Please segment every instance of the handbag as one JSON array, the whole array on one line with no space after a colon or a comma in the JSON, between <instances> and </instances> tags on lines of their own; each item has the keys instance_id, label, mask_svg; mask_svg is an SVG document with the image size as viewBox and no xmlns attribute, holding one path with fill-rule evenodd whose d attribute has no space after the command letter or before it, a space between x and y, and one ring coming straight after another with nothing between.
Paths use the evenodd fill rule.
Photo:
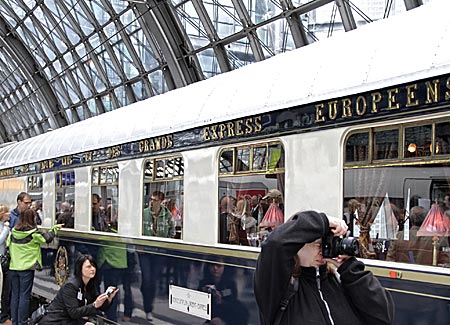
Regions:
<instances>
[{"instance_id":1,"label":"handbag","mask_svg":"<svg viewBox=\"0 0 450 325\"><path fill-rule=\"evenodd\" d=\"M4 254L0 254L0 263L2 270L2 271L6 271L9 269L10 259L9 248L7 247L6 246Z\"/></svg>"},{"instance_id":2,"label":"handbag","mask_svg":"<svg viewBox=\"0 0 450 325\"><path fill-rule=\"evenodd\" d=\"M44 305L40 305L32 314L29 323L29 325L33 325L38 324L41 319L47 314L47 310L48 304L42 304Z\"/></svg>"}]
</instances>

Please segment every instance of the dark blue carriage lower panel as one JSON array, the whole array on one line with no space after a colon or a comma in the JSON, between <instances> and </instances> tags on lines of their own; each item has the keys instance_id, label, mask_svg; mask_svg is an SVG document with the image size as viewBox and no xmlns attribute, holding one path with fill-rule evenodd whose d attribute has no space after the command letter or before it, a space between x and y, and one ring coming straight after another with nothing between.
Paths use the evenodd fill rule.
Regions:
<instances>
[{"instance_id":1,"label":"dark blue carriage lower panel","mask_svg":"<svg viewBox=\"0 0 450 325\"><path fill-rule=\"evenodd\" d=\"M223 299L213 299L211 308L212 316L222 318L227 324L259 324L258 310L253 292L253 275L256 264L257 253L231 249L174 243L159 242L148 240L101 236L82 236L78 237L60 236L58 248L43 249L44 270L36 273L34 293L52 300L59 287L56 283L56 278L62 279L65 274L73 274L74 259L80 254L92 254L99 265L98 271L100 278L98 286L100 292L110 285L118 286L120 290L116 304L107 316L120 323L121 317L126 316L145 318L147 312L151 312L155 318L174 324L202 324L204 319L174 310L169 308L169 284L183 288L220 293ZM401 325L428 324L450 325L450 286L427 282L427 273L419 272L421 281L412 281L379 277L382 284L391 292L396 304L395 324ZM67 261L60 257L61 250L67 251ZM65 263L68 267L66 272L62 267Z\"/></svg>"},{"instance_id":2,"label":"dark blue carriage lower panel","mask_svg":"<svg viewBox=\"0 0 450 325\"><path fill-rule=\"evenodd\" d=\"M253 272L255 265L255 258L248 258L248 253L233 250L192 246L180 244L170 245L181 248L164 247L164 243L160 245L150 246L122 241L116 237L112 240L96 240L88 238L61 237L57 248L43 249L44 263L43 271L36 273L36 281L33 289L34 293L52 300L59 287L55 282L56 275L62 275L61 265L65 264L69 265L67 274L72 275L74 262L78 254L89 254L94 256L97 263L100 280L98 284L99 292L103 292L110 285L119 287L119 292L112 307L107 314L107 318L119 323L124 315L137 320L145 318L147 313L151 312L154 318L173 324L203 324L204 319L178 311L169 308L169 284L189 289L212 293L211 316L220 318L228 324L259 324L257 308L253 292ZM67 261L62 264L60 254L64 249L67 253ZM220 292L220 300L214 295Z\"/></svg>"},{"instance_id":3,"label":"dark blue carriage lower panel","mask_svg":"<svg viewBox=\"0 0 450 325\"><path fill-rule=\"evenodd\" d=\"M423 325L427 324L446 325L450 325L450 287L446 285L442 285L430 283L403 280L386 278L379 278L383 286L389 290L395 302L396 312L394 324Z\"/></svg>"}]
</instances>

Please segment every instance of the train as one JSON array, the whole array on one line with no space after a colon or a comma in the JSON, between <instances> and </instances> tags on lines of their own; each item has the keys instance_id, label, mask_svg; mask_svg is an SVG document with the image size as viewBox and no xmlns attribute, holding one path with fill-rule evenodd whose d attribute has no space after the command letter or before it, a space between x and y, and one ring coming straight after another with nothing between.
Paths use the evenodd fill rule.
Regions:
<instances>
[{"instance_id":1,"label":"train","mask_svg":"<svg viewBox=\"0 0 450 325\"><path fill-rule=\"evenodd\" d=\"M54 242L43 246L43 269L36 273L33 296L49 301L72 273L74 260L80 254L91 254L97 259L102 280L98 289L105 290L110 284L120 288L116 307L100 320L106 323L142 323L146 319L168 324L200 324L220 317L225 324L259 324L258 308L253 293L253 274L261 245L270 227L283 222L299 210L318 210L337 217L353 214L352 234L359 237L363 249L360 257L392 295L396 305L395 324L450 324L450 258L447 196L450 192L450 39L447 1L434 1L410 11L206 80L16 143L0 148L0 202L15 208L17 194L25 190L42 210L42 228L46 229L58 222L63 205L70 206L72 225L65 224ZM423 250L427 258L421 261L410 251L403 252L411 259L397 260L389 253L396 244L412 241L412 210L420 206L426 214L420 234L427 243ZM236 239L228 216L241 217ZM244 226L255 210L253 232ZM227 304L219 304L214 297L218 289ZM213 279L219 277L228 287L221 290ZM437 232L432 220L439 220L445 229Z\"/></svg>"}]
</instances>

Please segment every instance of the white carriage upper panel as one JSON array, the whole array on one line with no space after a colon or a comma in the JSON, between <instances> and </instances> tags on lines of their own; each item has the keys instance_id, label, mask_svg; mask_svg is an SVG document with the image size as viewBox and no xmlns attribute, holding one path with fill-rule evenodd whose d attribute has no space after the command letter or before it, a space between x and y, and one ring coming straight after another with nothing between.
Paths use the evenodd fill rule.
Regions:
<instances>
[{"instance_id":1,"label":"white carriage upper panel","mask_svg":"<svg viewBox=\"0 0 450 325\"><path fill-rule=\"evenodd\" d=\"M447 16L450 11L450 1L442 0L432 2L398 16L372 23L358 29L269 59L213 78L142 101L102 115L13 144L0 150L0 169L60 156L111 146L122 143L179 131L204 125L313 102L333 97L343 96L444 73L450 71L450 21Z\"/></svg>"}]
</instances>

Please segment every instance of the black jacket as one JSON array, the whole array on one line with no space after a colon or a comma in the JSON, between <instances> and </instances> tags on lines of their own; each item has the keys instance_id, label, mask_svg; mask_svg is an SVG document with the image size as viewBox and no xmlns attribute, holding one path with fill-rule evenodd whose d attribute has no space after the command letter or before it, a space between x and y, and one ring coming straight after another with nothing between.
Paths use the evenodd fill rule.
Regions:
<instances>
[{"instance_id":1,"label":"black jacket","mask_svg":"<svg viewBox=\"0 0 450 325\"><path fill-rule=\"evenodd\" d=\"M302 268L300 277L298 290L291 299L281 319L281 324L332 324L330 316L335 325L360 324L391 324L394 314L394 306L392 298L370 271L364 270L364 264L355 258L350 258L341 265L337 271L340 276L340 283L334 273L328 273L326 264L319 268ZM273 325L280 308L280 303L286 295L294 268L294 257L304 244L325 236L329 231L329 224L326 215L311 211L296 213L292 221L287 222L273 231L262 245L262 249L259 256L255 273L254 290L260 313L261 325Z\"/></svg>"},{"instance_id":2,"label":"black jacket","mask_svg":"<svg viewBox=\"0 0 450 325\"><path fill-rule=\"evenodd\" d=\"M62 286L55 298L48 307L48 313L39 323L39 325L52 324L74 325L83 324L88 320L82 318L84 317L94 316L103 311L107 310L109 303L107 299L100 309L94 308L93 303L98 295L94 285L88 287L86 291L84 283L78 279L72 278Z\"/></svg>"}]
</instances>

